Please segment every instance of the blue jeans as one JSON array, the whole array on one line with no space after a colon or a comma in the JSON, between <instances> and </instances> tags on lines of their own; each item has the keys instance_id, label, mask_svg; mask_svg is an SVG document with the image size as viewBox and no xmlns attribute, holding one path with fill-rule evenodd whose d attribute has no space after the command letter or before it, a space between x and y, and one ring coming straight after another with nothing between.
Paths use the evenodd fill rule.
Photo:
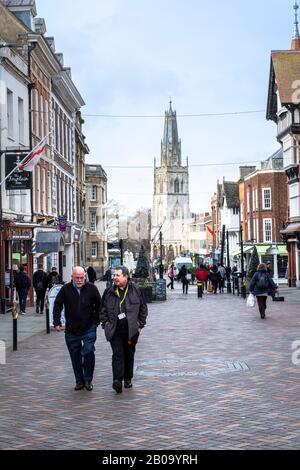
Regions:
<instances>
[{"instance_id":1,"label":"blue jeans","mask_svg":"<svg viewBox=\"0 0 300 470\"><path fill-rule=\"evenodd\" d=\"M76 381L77 385L79 383L92 382L95 364L95 353L94 355L96 338L97 338L96 331L97 327L94 325L81 335L74 335L73 333L66 331L65 334L65 338L66 342L69 352Z\"/></svg>"}]
</instances>

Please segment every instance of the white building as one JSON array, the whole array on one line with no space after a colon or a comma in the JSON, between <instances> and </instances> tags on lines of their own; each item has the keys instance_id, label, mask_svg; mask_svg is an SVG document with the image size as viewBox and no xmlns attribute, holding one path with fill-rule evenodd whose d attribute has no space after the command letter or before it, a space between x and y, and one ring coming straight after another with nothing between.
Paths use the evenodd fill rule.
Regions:
<instances>
[{"instance_id":1,"label":"white building","mask_svg":"<svg viewBox=\"0 0 300 470\"><path fill-rule=\"evenodd\" d=\"M218 203L220 214L220 231L221 229L220 239L222 244L222 234L223 226L225 226L224 253L224 264L227 264L227 254L226 235L228 230L228 237L229 253L231 254L236 251L239 242L240 218L239 184L236 182L229 182L224 179L222 184L218 184Z\"/></svg>"},{"instance_id":2,"label":"white building","mask_svg":"<svg viewBox=\"0 0 300 470\"><path fill-rule=\"evenodd\" d=\"M5 152L6 158L1 158L1 179L4 179L5 171L5 164L12 156L29 149L29 132L28 89L27 64L21 54L19 49L14 49L11 47L2 47L0 37L0 147L2 152ZM6 184L1 185L2 206L2 216L7 220L13 220L17 218L24 221L31 222L30 189L10 190L6 190Z\"/></svg>"}]
</instances>

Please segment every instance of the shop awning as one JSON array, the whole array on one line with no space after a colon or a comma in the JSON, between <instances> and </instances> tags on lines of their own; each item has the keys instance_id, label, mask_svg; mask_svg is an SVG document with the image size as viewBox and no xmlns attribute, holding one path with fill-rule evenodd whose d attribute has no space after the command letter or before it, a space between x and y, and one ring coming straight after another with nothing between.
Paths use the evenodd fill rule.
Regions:
<instances>
[{"instance_id":1,"label":"shop awning","mask_svg":"<svg viewBox=\"0 0 300 470\"><path fill-rule=\"evenodd\" d=\"M61 231L39 231L36 235L36 253L53 253L57 252L64 251L64 237Z\"/></svg>"},{"instance_id":2,"label":"shop awning","mask_svg":"<svg viewBox=\"0 0 300 470\"><path fill-rule=\"evenodd\" d=\"M285 229L281 230L281 234L291 234L293 233L300 232L300 223L290 223Z\"/></svg>"},{"instance_id":3,"label":"shop awning","mask_svg":"<svg viewBox=\"0 0 300 470\"><path fill-rule=\"evenodd\" d=\"M268 255L268 250L274 245L255 245L259 256L263 256ZM277 248L279 252L278 254L282 256L282 255L286 255L288 254L287 249L285 244L276 244L276 248ZM244 245L243 250L244 254L247 253L251 253L253 249L254 245ZM238 248L238 249L231 253L230 254L230 258L232 258L235 256L239 256L241 252L240 248Z\"/></svg>"}]
</instances>

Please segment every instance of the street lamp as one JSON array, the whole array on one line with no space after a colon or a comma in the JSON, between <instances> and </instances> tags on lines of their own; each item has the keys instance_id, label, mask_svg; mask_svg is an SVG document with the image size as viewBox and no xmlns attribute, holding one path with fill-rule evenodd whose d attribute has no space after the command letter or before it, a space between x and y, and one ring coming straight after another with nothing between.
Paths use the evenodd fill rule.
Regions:
<instances>
[{"instance_id":1,"label":"street lamp","mask_svg":"<svg viewBox=\"0 0 300 470\"><path fill-rule=\"evenodd\" d=\"M246 296L246 287L244 281L244 275L245 277L244 268L244 261L243 242L243 229L241 225L240 228L240 239L241 257L241 295L245 300Z\"/></svg>"},{"instance_id":2,"label":"street lamp","mask_svg":"<svg viewBox=\"0 0 300 470\"><path fill-rule=\"evenodd\" d=\"M163 279L163 267L162 258L163 254L162 243L162 234L161 230L159 234L160 248L160 260L159 275L160 279Z\"/></svg>"},{"instance_id":3,"label":"street lamp","mask_svg":"<svg viewBox=\"0 0 300 470\"><path fill-rule=\"evenodd\" d=\"M231 293L232 291L231 287L230 274L230 267L229 250L229 233L227 229L226 233L226 237L227 253L227 293Z\"/></svg>"}]
</instances>

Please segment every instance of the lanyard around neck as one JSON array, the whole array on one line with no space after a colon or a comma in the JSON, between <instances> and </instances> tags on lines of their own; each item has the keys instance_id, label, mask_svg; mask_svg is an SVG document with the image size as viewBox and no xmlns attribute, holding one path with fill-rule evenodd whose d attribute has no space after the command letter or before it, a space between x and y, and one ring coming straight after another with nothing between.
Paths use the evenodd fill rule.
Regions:
<instances>
[{"instance_id":1,"label":"lanyard around neck","mask_svg":"<svg viewBox=\"0 0 300 470\"><path fill-rule=\"evenodd\" d=\"M120 308L123 303L126 297L128 290L128 283L122 300L119 301L119 302ZM118 297L120 300L120 296L118 286L116 290L115 292Z\"/></svg>"}]
</instances>

